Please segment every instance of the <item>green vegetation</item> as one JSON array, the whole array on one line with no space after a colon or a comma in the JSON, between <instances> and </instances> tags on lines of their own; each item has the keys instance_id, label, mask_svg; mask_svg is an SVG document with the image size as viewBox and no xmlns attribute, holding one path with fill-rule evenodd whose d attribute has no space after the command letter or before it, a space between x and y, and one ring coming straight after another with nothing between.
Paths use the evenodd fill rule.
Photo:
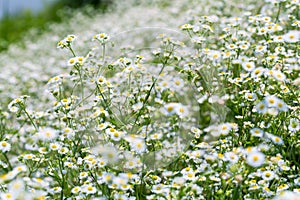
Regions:
<instances>
[{"instance_id":1,"label":"green vegetation","mask_svg":"<svg viewBox=\"0 0 300 200\"><path fill-rule=\"evenodd\" d=\"M235 0L174 0L168 5L165 0L114 0L113 9L109 8L103 13L90 7L66 10L71 15L63 18L61 23L49 24L45 31L37 32L31 29L23 39L23 45L13 45L0 54L0 122L0 200L39 200L43 199L66 200L244 200L300 200L300 33L300 0L264 0L258 5L256 0L244 0L242 4Z\"/></svg>"},{"instance_id":2,"label":"green vegetation","mask_svg":"<svg viewBox=\"0 0 300 200\"><path fill-rule=\"evenodd\" d=\"M61 0L48 6L39 13L32 13L29 9L19 14L12 16L5 16L0 22L0 52L8 48L9 44L18 42L22 41L23 36L30 28L35 28L42 32L47 29L47 24L55 22L59 23L63 20L71 16L70 9L77 9L87 5L91 5L95 7L100 11L104 12L112 1L110 0L76 0L78 1L70 0Z\"/></svg>"}]
</instances>

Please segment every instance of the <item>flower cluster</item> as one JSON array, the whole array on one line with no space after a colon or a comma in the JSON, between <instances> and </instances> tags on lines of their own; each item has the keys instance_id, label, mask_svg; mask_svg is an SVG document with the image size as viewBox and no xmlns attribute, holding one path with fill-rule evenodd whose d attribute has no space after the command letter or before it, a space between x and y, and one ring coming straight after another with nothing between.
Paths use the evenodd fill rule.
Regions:
<instances>
[{"instance_id":1,"label":"flower cluster","mask_svg":"<svg viewBox=\"0 0 300 200\"><path fill-rule=\"evenodd\" d=\"M115 11L100 15L91 9L88 13L95 12L95 17L85 16L81 13L74 16L74 21L69 22L75 35L69 35L57 44L58 49L43 51L46 40L60 40L48 33L42 36L39 44L28 43L24 52L17 48L0 57L5 63L17 62L0 76L0 83L6 77L11 77L0 89L4 107L0 106L0 199L131 199L297 199L300 195L299 157L300 109L299 71L300 59L299 0L262 1L258 6L257 1L245 0L242 5L231 1L203 1L203 6L199 6L199 1L176 1L169 3L163 0L158 0L155 5L147 1L137 6L120 5ZM64 35L66 26L52 25ZM40 44L42 48L28 59L27 53L39 48ZM15 75L17 65L25 66ZM105 32L95 29L97 23ZM143 13L145 17L136 14Z\"/></svg>"}]
</instances>

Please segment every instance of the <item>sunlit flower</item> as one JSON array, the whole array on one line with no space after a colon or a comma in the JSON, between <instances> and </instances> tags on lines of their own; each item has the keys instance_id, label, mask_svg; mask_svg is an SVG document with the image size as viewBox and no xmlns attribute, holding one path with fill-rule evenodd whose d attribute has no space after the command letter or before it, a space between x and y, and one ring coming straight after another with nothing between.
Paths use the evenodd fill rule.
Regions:
<instances>
[{"instance_id":1,"label":"sunlit flower","mask_svg":"<svg viewBox=\"0 0 300 200\"><path fill-rule=\"evenodd\" d=\"M253 71L255 69L255 65L254 62L243 62L242 65L243 69L249 72Z\"/></svg>"},{"instance_id":2,"label":"sunlit flower","mask_svg":"<svg viewBox=\"0 0 300 200\"><path fill-rule=\"evenodd\" d=\"M33 154L26 154L23 156L24 160L31 160L35 158L36 156Z\"/></svg>"},{"instance_id":3,"label":"sunlit flower","mask_svg":"<svg viewBox=\"0 0 300 200\"><path fill-rule=\"evenodd\" d=\"M15 200L16 198L16 196L11 193L0 193L0 196L2 200Z\"/></svg>"},{"instance_id":4,"label":"sunlit flower","mask_svg":"<svg viewBox=\"0 0 300 200\"><path fill-rule=\"evenodd\" d=\"M165 186L162 184L156 184L158 185L153 185L152 188L152 192L157 194L161 194L165 192L166 190L166 186Z\"/></svg>"},{"instance_id":5,"label":"sunlit flower","mask_svg":"<svg viewBox=\"0 0 300 200\"><path fill-rule=\"evenodd\" d=\"M185 106L181 104L177 104L176 108L175 109L176 114L180 117L178 118L183 118L188 116L189 114L189 112L187 106Z\"/></svg>"},{"instance_id":6,"label":"sunlit flower","mask_svg":"<svg viewBox=\"0 0 300 200\"><path fill-rule=\"evenodd\" d=\"M102 76L99 76L96 80L97 84L102 85L106 83L106 78Z\"/></svg>"},{"instance_id":7,"label":"sunlit flower","mask_svg":"<svg viewBox=\"0 0 300 200\"><path fill-rule=\"evenodd\" d=\"M97 128L97 130L103 130L107 128L110 124L108 122L104 122L104 123L99 124Z\"/></svg>"},{"instance_id":8,"label":"sunlit flower","mask_svg":"<svg viewBox=\"0 0 300 200\"><path fill-rule=\"evenodd\" d=\"M260 77L261 76L262 76L265 71L265 68L261 67L257 67L259 68L256 68L252 71L251 76L251 77L256 78Z\"/></svg>"},{"instance_id":9,"label":"sunlit flower","mask_svg":"<svg viewBox=\"0 0 300 200\"><path fill-rule=\"evenodd\" d=\"M290 119L290 120L288 128L291 132L295 132L300 130L300 123L298 119L297 118L294 118Z\"/></svg>"},{"instance_id":10,"label":"sunlit flower","mask_svg":"<svg viewBox=\"0 0 300 200\"><path fill-rule=\"evenodd\" d=\"M93 39L96 40L97 40L103 44L104 44L110 40L110 37L105 33L100 33L98 34L93 36Z\"/></svg>"},{"instance_id":11,"label":"sunlit flower","mask_svg":"<svg viewBox=\"0 0 300 200\"><path fill-rule=\"evenodd\" d=\"M69 58L67 65L69 66L73 66L77 63L77 59L75 58L71 58L70 60Z\"/></svg>"},{"instance_id":12,"label":"sunlit flower","mask_svg":"<svg viewBox=\"0 0 300 200\"><path fill-rule=\"evenodd\" d=\"M49 192L52 194L56 194L61 192L62 188L60 187L53 187L55 188L51 188Z\"/></svg>"},{"instance_id":13,"label":"sunlit flower","mask_svg":"<svg viewBox=\"0 0 300 200\"><path fill-rule=\"evenodd\" d=\"M97 192L96 188L92 185L88 184L90 185L86 185L82 186L82 192L88 194L95 194Z\"/></svg>"},{"instance_id":14,"label":"sunlit flower","mask_svg":"<svg viewBox=\"0 0 300 200\"><path fill-rule=\"evenodd\" d=\"M195 181L197 178L195 174L197 174L193 171L188 173L187 173L183 175L183 178L187 180L188 181Z\"/></svg>"},{"instance_id":15,"label":"sunlit flower","mask_svg":"<svg viewBox=\"0 0 300 200\"><path fill-rule=\"evenodd\" d=\"M40 128L38 132L36 133L35 137L40 140L45 141L50 141L55 140L58 136L58 131L52 128L48 127L44 128Z\"/></svg>"},{"instance_id":16,"label":"sunlit flower","mask_svg":"<svg viewBox=\"0 0 300 200\"><path fill-rule=\"evenodd\" d=\"M258 128L254 128L250 130L251 135L255 137L262 137L264 133L265 132Z\"/></svg>"},{"instance_id":17,"label":"sunlit flower","mask_svg":"<svg viewBox=\"0 0 300 200\"><path fill-rule=\"evenodd\" d=\"M21 109L20 104L23 104L24 103L24 99L28 97L29 96L24 96L25 98L22 97L18 98L17 98L13 100L8 104L8 108L10 112L17 112Z\"/></svg>"},{"instance_id":18,"label":"sunlit flower","mask_svg":"<svg viewBox=\"0 0 300 200\"><path fill-rule=\"evenodd\" d=\"M300 200L299 194L296 193L291 191L284 191L280 193L273 199L276 200Z\"/></svg>"},{"instance_id":19,"label":"sunlit flower","mask_svg":"<svg viewBox=\"0 0 300 200\"><path fill-rule=\"evenodd\" d=\"M281 145L284 144L284 143L281 137L275 135L269 134L267 134L267 136L270 140L271 138L271 141L275 144Z\"/></svg>"},{"instance_id":20,"label":"sunlit flower","mask_svg":"<svg viewBox=\"0 0 300 200\"><path fill-rule=\"evenodd\" d=\"M43 154L47 154L48 152L46 147L41 147L38 149L39 153Z\"/></svg>"},{"instance_id":21,"label":"sunlit flower","mask_svg":"<svg viewBox=\"0 0 300 200\"><path fill-rule=\"evenodd\" d=\"M75 194L79 194L77 193L81 192L81 187L77 186L76 186L72 188L71 193Z\"/></svg>"},{"instance_id":22,"label":"sunlit flower","mask_svg":"<svg viewBox=\"0 0 300 200\"><path fill-rule=\"evenodd\" d=\"M70 150L66 147L61 147L58 151L58 153L63 154L67 154L69 151Z\"/></svg>"},{"instance_id":23,"label":"sunlit flower","mask_svg":"<svg viewBox=\"0 0 300 200\"><path fill-rule=\"evenodd\" d=\"M258 184L252 184L249 188L250 191L255 190L257 190L261 188Z\"/></svg>"},{"instance_id":24,"label":"sunlit flower","mask_svg":"<svg viewBox=\"0 0 300 200\"><path fill-rule=\"evenodd\" d=\"M161 133L154 133L150 135L150 139L154 140L158 140L162 138L163 136L163 134Z\"/></svg>"},{"instance_id":25,"label":"sunlit flower","mask_svg":"<svg viewBox=\"0 0 300 200\"><path fill-rule=\"evenodd\" d=\"M300 35L300 31L292 30L282 36L284 41L290 43L294 43L299 41Z\"/></svg>"},{"instance_id":26,"label":"sunlit flower","mask_svg":"<svg viewBox=\"0 0 300 200\"><path fill-rule=\"evenodd\" d=\"M283 38L284 37L280 35L278 36L273 36L273 38L274 42L278 42L279 43L280 42L284 42Z\"/></svg>"},{"instance_id":27,"label":"sunlit flower","mask_svg":"<svg viewBox=\"0 0 300 200\"><path fill-rule=\"evenodd\" d=\"M257 34L259 35L263 35L267 34L267 31L265 27L261 27L261 29L260 27Z\"/></svg>"},{"instance_id":28,"label":"sunlit flower","mask_svg":"<svg viewBox=\"0 0 300 200\"><path fill-rule=\"evenodd\" d=\"M64 128L66 129L63 129L62 133L64 137L70 139L74 137L75 135L75 131L73 129L69 128Z\"/></svg>"},{"instance_id":29,"label":"sunlit flower","mask_svg":"<svg viewBox=\"0 0 300 200\"><path fill-rule=\"evenodd\" d=\"M60 149L61 145L58 143L50 143L50 145L49 146L51 150L55 151Z\"/></svg>"},{"instance_id":30,"label":"sunlit flower","mask_svg":"<svg viewBox=\"0 0 300 200\"><path fill-rule=\"evenodd\" d=\"M286 190L290 187L286 184L282 184L277 187L277 191L278 193L282 191Z\"/></svg>"},{"instance_id":31,"label":"sunlit flower","mask_svg":"<svg viewBox=\"0 0 300 200\"><path fill-rule=\"evenodd\" d=\"M119 188L124 190L125 188L129 188L125 186L128 184L128 179L125 177L114 177L113 181L113 185L114 184Z\"/></svg>"},{"instance_id":32,"label":"sunlit flower","mask_svg":"<svg viewBox=\"0 0 300 200\"><path fill-rule=\"evenodd\" d=\"M258 103L257 103L255 107L255 108L258 113L262 113L262 114L266 113L268 108L266 103L264 102L266 101L262 101Z\"/></svg>"},{"instance_id":33,"label":"sunlit flower","mask_svg":"<svg viewBox=\"0 0 300 200\"><path fill-rule=\"evenodd\" d=\"M273 76L276 80L281 81L285 81L286 79L286 78L285 74L277 70L274 70L273 72Z\"/></svg>"},{"instance_id":34,"label":"sunlit flower","mask_svg":"<svg viewBox=\"0 0 300 200\"><path fill-rule=\"evenodd\" d=\"M126 200L131 198L128 198L126 194L117 193L116 192L113 196L114 199L119 200Z\"/></svg>"},{"instance_id":35,"label":"sunlit flower","mask_svg":"<svg viewBox=\"0 0 300 200\"><path fill-rule=\"evenodd\" d=\"M125 133L117 130L113 128L107 128L105 132L110 136L112 140L116 141L120 141L122 137L126 134Z\"/></svg>"},{"instance_id":36,"label":"sunlit flower","mask_svg":"<svg viewBox=\"0 0 300 200\"><path fill-rule=\"evenodd\" d=\"M248 164L253 167L258 167L262 165L263 165L263 164L265 161L265 155L262 153L258 151L254 151L247 155L247 164Z\"/></svg>"},{"instance_id":37,"label":"sunlit flower","mask_svg":"<svg viewBox=\"0 0 300 200\"><path fill-rule=\"evenodd\" d=\"M183 88L184 86L184 81L180 78L174 78L173 81L173 87L178 90Z\"/></svg>"},{"instance_id":38,"label":"sunlit flower","mask_svg":"<svg viewBox=\"0 0 300 200\"><path fill-rule=\"evenodd\" d=\"M10 151L11 147L11 146L8 142L4 141L1 141L0 144L0 151L5 152L6 152Z\"/></svg>"},{"instance_id":39,"label":"sunlit flower","mask_svg":"<svg viewBox=\"0 0 300 200\"><path fill-rule=\"evenodd\" d=\"M203 132L199 129L195 127L192 127L191 130L192 133L194 133L196 138L199 138L200 136Z\"/></svg>"},{"instance_id":40,"label":"sunlit flower","mask_svg":"<svg viewBox=\"0 0 300 200\"><path fill-rule=\"evenodd\" d=\"M107 117L109 116L109 114L104 108L100 107L101 108L96 108L95 112L93 113L91 117L94 118L96 118L100 116L101 115L103 115Z\"/></svg>"},{"instance_id":41,"label":"sunlit flower","mask_svg":"<svg viewBox=\"0 0 300 200\"><path fill-rule=\"evenodd\" d=\"M265 53L267 50L267 46L263 45L257 45L255 49L255 52L261 54Z\"/></svg>"},{"instance_id":42,"label":"sunlit flower","mask_svg":"<svg viewBox=\"0 0 300 200\"><path fill-rule=\"evenodd\" d=\"M77 56L77 57L70 58L67 63L68 66L73 66L77 64L82 65L84 64L82 63L84 63L86 59L85 58L81 56Z\"/></svg>"},{"instance_id":43,"label":"sunlit flower","mask_svg":"<svg viewBox=\"0 0 300 200\"><path fill-rule=\"evenodd\" d=\"M102 156L102 158L106 160L106 161L110 163L114 163L117 162L118 158L118 150L110 143L108 143L104 145L97 145L91 150L93 154Z\"/></svg>"},{"instance_id":44,"label":"sunlit flower","mask_svg":"<svg viewBox=\"0 0 300 200\"><path fill-rule=\"evenodd\" d=\"M146 151L146 147L145 140L141 138L136 138L136 137L134 138L130 138L129 140L127 139L129 141L131 149L138 153L142 153Z\"/></svg>"},{"instance_id":45,"label":"sunlit flower","mask_svg":"<svg viewBox=\"0 0 300 200\"><path fill-rule=\"evenodd\" d=\"M88 173L86 172L82 172L80 173L78 178L81 179L87 178L88 177Z\"/></svg>"},{"instance_id":46,"label":"sunlit flower","mask_svg":"<svg viewBox=\"0 0 300 200\"><path fill-rule=\"evenodd\" d=\"M279 99L278 100L276 103L276 108L280 111L287 112L289 108L288 107L287 105L283 100Z\"/></svg>"},{"instance_id":47,"label":"sunlit flower","mask_svg":"<svg viewBox=\"0 0 300 200\"><path fill-rule=\"evenodd\" d=\"M265 98L265 102L266 102L268 107L276 107L277 103L279 99L275 96L271 95L272 96L268 96Z\"/></svg>"},{"instance_id":48,"label":"sunlit flower","mask_svg":"<svg viewBox=\"0 0 300 200\"><path fill-rule=\"evenodd\" d=\"M167 104L163 107L161 109L162 113L166 115L172 115L176 113L176 108L177 110L178 103L169 103Z\"/></svg>"},{"instance_id":49,"label":"sunlit flower","mask_svg":"<svg viewBox=\"0 0 300 200\"><path fill-rule=\"evenodd\" d=\"M73 41L77 38L75 35L68 35L67 37L62 40L58 42L57 47L57 48L61 48L61 49L69 47Z\"/></svg>"},{"instance_id":50,"label":"sunlit flower","mask_svg":"<svg viewBox=\"0 0 300 200\"><path fill-rule=\"evenodd\" d=\"M292 26L299 27L300 27L300 21L298 20L297 20L293 22L292 25Z\"/></svg>"},{"instance_id":51,"label":"sunlit flower","mask_svg":"<svg viewBox=\"0 0 300 200\"><path fill-rule=\"evenodd\" d=\"M267 181L270 181L275 178L275 175L273 171L272 171L266 170L268 171L263 171L261 175L262 178Z\"/></svg>"},{"instance_id":52,"label":"sunlit flower","mask_svg":"<svg viewBox=\"0 0 300 200\"><path fill-rule=\"evenodd\" d=\"M226 152L224 155L225 160L230 162L233 163L237 163L239 159L239 157L233 152Z\"/></svg>"},{"instance_id":53,"label":"sunlit flower","mask_svg":"<svg viewBox=\"0 0 300 200\"><path fill-rule=\"evenodd\" d=\"M220 124L218 128L218 132L219 131L221 135L228 135L228 134L232 129L232 127L230 123L222 123L224 124Z\"/></svg>"},{"instance_id":54,"label":"sunlit flower","mask_svg":"<svg viewBox=\"0 0 300 200\"><path fill-rule=\"evenodd\" d=\"M127 159L126 163L125 164L125 168L130 169L132 169L137 168L142 166L142 163L140 159L136 157L131 158Z\"/></svg>"},{"instance_id":55,"label":"sunlit flower","mask_svg":"<svg viewBox=\"0 0 300 200\"><path fill-rule=\"evenodd\" d=\"M215 62L220 60L221 58L221 53L218 51L210 51L209 54L208 53L210 59Z\"/></svg>"},{"instance_id":56,"label":"sunlit flower","mask_svg":"<svg viewBox=\"0 0 300 200\"><path fill-rule=\"evenodd\" d=\"M255 93L249 93L249 92L245 94L245 98L250 101L255 101L257 97Z\"/></svg>"},{"instance_id":57,"label":"sunlit flower","mask_svg":"<svg viewBox=\"0 0 300 200\"><path fill-rule=\"evenodd\" d=\"M101 177L103 180L103 182L107 183L107 184L112 182L114 178L114 175L112 173L104 172Z\"/></svg>"}]
</instances>

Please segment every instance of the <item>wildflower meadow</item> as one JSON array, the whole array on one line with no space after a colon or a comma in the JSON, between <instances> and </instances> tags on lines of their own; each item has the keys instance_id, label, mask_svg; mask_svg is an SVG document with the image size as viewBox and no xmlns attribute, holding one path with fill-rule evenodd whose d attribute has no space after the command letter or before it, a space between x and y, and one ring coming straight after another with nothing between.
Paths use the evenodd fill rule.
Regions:
<instances>
[{"instance_id":1,"label":"wildflower meadow","mask_svg":"<svg viewBox=\"0 0 300 200\"><path fill-rule=\"evenodd\" d=\"M179 0L127 1L115 0L113 8L108 9L106 13L98 13L96 8L87 7L75 11L61 24L50 24L48 29L41 33L34 29L25 35L21 44L12 44L7 51L0 53L0 98L0 200L7 200L153 200L208 200L242 199L249 200L264 199L285 200L300 199L300 0L229 0Z\"/></svg>"}]
</instances>

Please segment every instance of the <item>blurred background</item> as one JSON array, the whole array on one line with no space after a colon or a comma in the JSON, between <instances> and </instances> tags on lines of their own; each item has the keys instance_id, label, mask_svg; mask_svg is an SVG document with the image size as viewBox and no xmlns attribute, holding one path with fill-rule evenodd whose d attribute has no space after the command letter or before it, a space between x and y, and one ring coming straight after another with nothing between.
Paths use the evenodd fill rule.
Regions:
<instances>
[{"instance_id":1,"label":"blurred background","mask_svg":"<svg viewBox=\"0 0 300 200\"><path fill-rule=\"evenodd\" d=\"M21 40L23 35L29 30L33 28L40 30L41 32L47 30L47 24L54 23L52 22L58 23L71 17L72 10L79 9L86 6L92 6L99 10L99 12L104 12L111 5L113 0L0 0L0 52L6 50L10 44L15 43Z\"/></svg>"}]
</instances>

